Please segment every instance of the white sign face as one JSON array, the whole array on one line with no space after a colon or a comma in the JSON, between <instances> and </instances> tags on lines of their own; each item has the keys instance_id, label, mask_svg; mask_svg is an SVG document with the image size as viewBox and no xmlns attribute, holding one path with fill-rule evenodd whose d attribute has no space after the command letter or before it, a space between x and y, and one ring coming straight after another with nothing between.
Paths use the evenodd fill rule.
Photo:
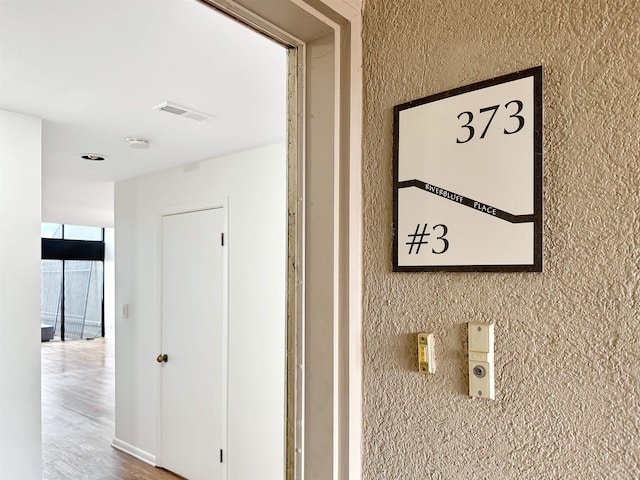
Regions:
<instances>
[{"instance_id":1,"label":"white sign face","mask_svg":"<svg viewBox=\"0 0 640 480\"><path fill-rule=\"evenodd\" d=\"M542 66L438 94L394 107L394 271L542 271Z\"/></svg>"}]
</instances>

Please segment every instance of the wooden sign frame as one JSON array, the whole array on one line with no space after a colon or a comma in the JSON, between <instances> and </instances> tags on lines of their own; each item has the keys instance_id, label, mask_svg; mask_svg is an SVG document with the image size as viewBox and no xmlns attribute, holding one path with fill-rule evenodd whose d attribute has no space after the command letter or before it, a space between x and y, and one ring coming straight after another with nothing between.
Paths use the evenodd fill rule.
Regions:
<instances>
[{"instance_id":1,"label":"wooden sign frame","mask_svg":"<svg viewBox=\"0 0 640 480\"><path fill-rule=\"evenodd\" d=\"M542 206L543 178L543 135L542 66L533 68L458 88L402 104L394 107L393 158L393 270L397 272L431 271L542 272L543 217Z\"/></svg>"}]
</instances>

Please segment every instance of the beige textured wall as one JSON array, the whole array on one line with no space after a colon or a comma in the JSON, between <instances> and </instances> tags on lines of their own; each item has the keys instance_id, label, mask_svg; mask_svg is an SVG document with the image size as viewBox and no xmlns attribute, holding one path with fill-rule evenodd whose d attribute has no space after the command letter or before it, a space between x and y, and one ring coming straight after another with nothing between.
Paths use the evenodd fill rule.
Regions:
<instances>
[{"instance_id":1,"label":"beige textured wall","mask_svg":"<svg viewBox=\"0 0 640 480\"><path fill-rule=\"evenodd\" d=\"M364 479L640 479L640 158L640 2L636 0L367 0L365 7L364 243ZM544 65L544 209L544 274L391 273L392 173L392 106L406 101L540 64ZM467 397L466 321L494 321L496 325L496 401L473 400ZM415 373L415 332L432 331L437 335L438 372L433 377Z\"/></svg>"}]
</instances>

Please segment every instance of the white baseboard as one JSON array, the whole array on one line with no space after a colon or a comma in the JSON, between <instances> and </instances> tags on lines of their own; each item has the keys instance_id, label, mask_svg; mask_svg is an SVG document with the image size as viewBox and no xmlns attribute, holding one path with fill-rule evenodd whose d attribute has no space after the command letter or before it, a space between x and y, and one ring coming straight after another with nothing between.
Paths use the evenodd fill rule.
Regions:
<instances>
[{"instance_id":1,"label":"white baseboard","mask_svg":"<svg viewBox=\"0 0 640 480\"><path fill-rule=\"evenodd\" d=\"M156 466L156 457L150 453L147 452L116 438L114 438L111 446L116 449L132 456L144 462L153 466Z\"/></svg>"}]
</instances>

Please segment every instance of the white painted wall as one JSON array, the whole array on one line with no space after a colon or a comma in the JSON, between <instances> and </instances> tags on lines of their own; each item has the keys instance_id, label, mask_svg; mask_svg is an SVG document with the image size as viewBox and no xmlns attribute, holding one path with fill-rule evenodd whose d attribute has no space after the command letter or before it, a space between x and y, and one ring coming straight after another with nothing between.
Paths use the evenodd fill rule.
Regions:
<instances>
[{"instance_id":1,"label":"white painted wall","mask_svg":"<svg viewBox=\"0 0 640 480\"><path fill-rule=\"evenodd\" d=\"M155 359L158 353L159 300L158 295L159 216L161 209L187 204L215 202L228 197L229 232L227 236L229 253L229 411L228 478L235 480L282 480L284 474L286 275L286 144L276 144L116 183L115 191L116 279L116 444L152 462L157 451L157 399L159 384L159 370ZM129 304L129 318L121 318L121 305Z\"/></svg>"},{"instance_id":2,"label":"white painted wall","mask_svg":"<svg viewBox=\"0 0 640 480\"><path fill-rule=\"evenodd\" d=\"M40 223L41 209L40 192L41 170L41 119L4 111L0 111L0 362L0 478L4 480L35 480L41 478L41 427L40 354Z\"/></svg>"},{"instance_id":3,"label":"white painted wall","mask_svg":"<svg viewBox=\"0 0 640 480\"><path fill-rule=\"evenodd\" d=\"M104 227L113 227L114 221L114 212L113 208L114 196L114 182L98 180L93 181L83 178L57 175L44 170L42 177L42 215L43 221L55 223ZM44 128L48 128L45 123Z\"/></svg>"}]
</instances>

